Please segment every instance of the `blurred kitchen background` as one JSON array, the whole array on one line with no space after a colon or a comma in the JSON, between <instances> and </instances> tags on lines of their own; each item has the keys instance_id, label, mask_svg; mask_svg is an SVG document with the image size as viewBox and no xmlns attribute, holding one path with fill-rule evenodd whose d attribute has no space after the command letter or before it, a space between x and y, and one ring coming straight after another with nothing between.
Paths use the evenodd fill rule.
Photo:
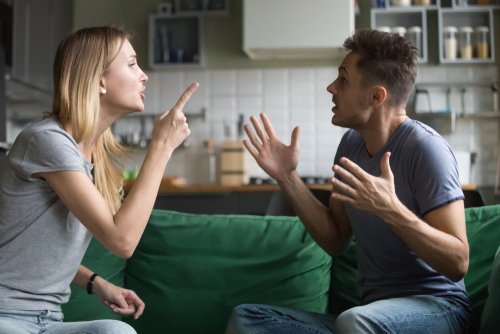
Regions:
<instances>
[{"instance_id":1,"label":"blurred kitchen background","mask_svg":"<svg viewBox=\"0 0 500 334\"><path fill-rule=\"evenodd\" d=\"M238 141L245 137L241 128L250 115L266 112L275 126L276 133L288 144L293 126L299 125L302 131L299 173L312 183L321 183L332 174L331 167L337 146L345 130L331 125L331 97L325 87L336 78L338 65L345 54L340 47L344 39L355 29L374 26L373 20L387 14L418 15L417 25L421 25L426 35L420 36L427 53L419 66L417 88L407 110L437 129L449 141L457 156L462 184L472 184L490 194L498 187L500 113L498 109L499 46L500 6L496 0L480 5L472 1L466 5L453 1L408 2L410 7L394 2L363 0L141 0L0 0L1 37L4 61L0 70L5 78L5 89L0 84L0 101L5 110L0 112L0 150L5 150L24 126L50 108L52 59L60 39L72 29L90 25L113 24L120 25L135 34L133 42L141 66L149 77L146 90L145 112L128 116L114 124L114 134L134 150L126 162L125 176L130 176L140 167L155 117L171 107L188 84L194 81L200 82L200 87L185 108L192 134L174 155L165 172L165 176L175 176L187 184L271 182L257 165L243 153L230 158L243 161L228 161L223 153L239 151ZM473 23L476 13L489 29L490 54L485 61L443 61L440 36L447 13L463 15ZM227 179L224 170L226 164L238 168ZM384 23L396 25L392 18Z\"/></svg>"}]
</instances>

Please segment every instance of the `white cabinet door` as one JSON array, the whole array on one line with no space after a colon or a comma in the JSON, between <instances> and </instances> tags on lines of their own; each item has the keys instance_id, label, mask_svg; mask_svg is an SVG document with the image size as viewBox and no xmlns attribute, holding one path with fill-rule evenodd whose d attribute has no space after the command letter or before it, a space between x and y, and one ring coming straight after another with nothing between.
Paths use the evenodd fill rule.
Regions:
<instances>
[{"instance_id":1,"label":"white cabinet door","mask_svg":"<svg viewBox=\"0 0 500 334\"><path fill-rule=\"evenodd\" d=\"M244 0L243 9L243 49L250 58L257 59L288 58L330 58L337 55L345 39L354 32L354 5L352 0Z\"/></svg>"}]
</instances>

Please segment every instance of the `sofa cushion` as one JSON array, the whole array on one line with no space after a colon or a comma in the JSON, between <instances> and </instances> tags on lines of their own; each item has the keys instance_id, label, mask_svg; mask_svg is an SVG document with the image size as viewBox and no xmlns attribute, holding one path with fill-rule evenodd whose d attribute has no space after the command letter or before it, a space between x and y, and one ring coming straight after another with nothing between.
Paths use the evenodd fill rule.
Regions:
<instances>
[{"instance_id":1,"label":"sofa cushion","mask_svg":"<svg viewBox=\"0 0 500 334\"><path fill-rule=\"evenodd\" d=\"M154 210L140 243L133 256L128 262L126 272L126 286L136 291L146 303L145 314L136 321L129 322L140 333L157 334L194 333L222 333L232 308L243 303L263 303L319 312L327 311L331 258L314 242L297 217L189 214L163 210Z\"/></svg>"},{"instance_id":2,"label":"sofa cushion","mask_svg":"<svg viewBox=\"0 0 500 334\"><path fill-rule=\"evenodd\" d=\"M351 241L342 254L332 259L331 281L330 298L330 313L337 315L344 311L360 304L361 298L361 290L358 283L357 255L355 238L352 238Z\"/></svg>"},{"instance_id":3,"label":"sofa cushion","mask_svg":"<svg viewBox=\"0 0 500 334\"><path fill-rule=\"evenodd\" d=\"M496 333L500 333L500 319L499 315L500 309L500 246L497 251L495 259L492 267L492 271L490 277L488 285L488 294L489 294L484 307L481 319L481 329L480 334Z\"/></svg>"},{"instance_id":4,"label":"sofa cushion","mask_svg":"<svg viewBox=\"0 0 500 334\"><path fill-rule=\"evenodd\" d=\"M467 234L470 250L469 269L464 279L466 287L471 303L473 315L472 327L471 331L474 332L478 329L483 308L488 297L488 283L495 254L500 244L500 204L480 207L465 209Z\"/></svg>"},{"instance_id":5,"label":"sofa cushion","mask_svg":"<svg viewBox=\"0 0 500 334\"><path fill-rule=\"evenodd\" d=\"M102 277L116 285L120 286L124 286L124 280L126 260L125 260L114 255L93 237L81 263ZM72 286L71 288L72 292L68 303L63 306L65 321L79 321L103 319L121 319L121 317L113 312L107 307L99 302L97 298L93 295L88 295L85 290Z\"/></svg>"}]
</instances>

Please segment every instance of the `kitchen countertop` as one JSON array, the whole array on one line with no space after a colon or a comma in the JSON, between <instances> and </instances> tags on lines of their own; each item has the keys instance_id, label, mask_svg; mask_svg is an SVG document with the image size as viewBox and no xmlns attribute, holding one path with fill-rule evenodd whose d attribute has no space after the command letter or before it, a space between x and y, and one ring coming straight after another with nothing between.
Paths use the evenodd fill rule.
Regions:
<instances>
[{"instance_id":1,"label":"kitchen countertop","mask_svg":"<svg viewBox=\"0 0 500 334\"><path fill-rule=\"evenodd\" d=\"M248 184L229 186L230 185L212 184L181 184L171 177L164 177L161 182L159 189L159 193L203 193L226 192L271 192L279 190L279 186L276 184ZM320 190L331 190L332 184L308 184L309 189ZM134 181L130 180L124 184L125 191L129 190ZM462 185L462 189L477 189L474 185L470 184Z\"/></svg>"},{"instance_id":2,"label":"kitchen countertop","mask_svg":"<svg viewBox=\"0 0 500 334\"><path fill-rule=\"evenodd\" d=\"M170 178L166 177L162 181L159 188L159 193L206 193L229 192L273 192L279 190L279 186L276 184L246 184L229 186L231 185L211 184L176 184L172 182ZM326 190L331 190L331 184L308 184L309 189ZM134 181L126 181L124 187L126 192L131 187Z\"/></svg>"}]
</instances>

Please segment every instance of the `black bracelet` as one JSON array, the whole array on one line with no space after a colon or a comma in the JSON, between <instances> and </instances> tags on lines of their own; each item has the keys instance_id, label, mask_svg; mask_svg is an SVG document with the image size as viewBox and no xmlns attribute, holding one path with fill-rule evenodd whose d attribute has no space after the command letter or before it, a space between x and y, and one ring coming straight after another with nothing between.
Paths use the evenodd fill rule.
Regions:
<instances>
[{"instance_id":1,"label":"black bracelet","mask_svg":"<svg viewBox=\"0 0 500 334\"><path fill-rule=\"evenodd\" d=\"M87 292L88 294L92 294L93 292L92 293L93 286L95 279L98 275L99 274L93 273L90 277L87 284Z\"/></svg>"}]
</instances>

